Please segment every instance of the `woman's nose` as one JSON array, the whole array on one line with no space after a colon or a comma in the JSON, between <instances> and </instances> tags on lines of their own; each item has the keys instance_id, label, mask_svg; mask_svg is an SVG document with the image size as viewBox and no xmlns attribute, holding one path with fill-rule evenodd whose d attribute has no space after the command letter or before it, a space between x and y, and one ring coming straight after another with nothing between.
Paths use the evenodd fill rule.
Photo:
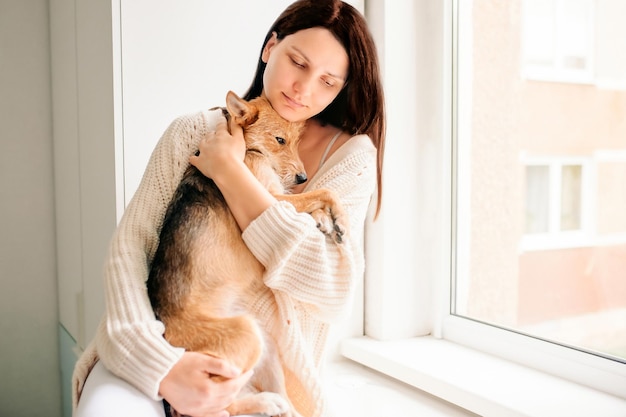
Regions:
<instances>
[{"instance_id":1,"label":"woman's nose","mask_svg":"<svg viewBox=\"0 0 626 417\"><path fill-rule=\"evenodd\" d=\"M297 79L295 83L294 88L301 96L310 96L313 84L312 77L307 75L303 75Z\"/></svg>"}]
</instances>

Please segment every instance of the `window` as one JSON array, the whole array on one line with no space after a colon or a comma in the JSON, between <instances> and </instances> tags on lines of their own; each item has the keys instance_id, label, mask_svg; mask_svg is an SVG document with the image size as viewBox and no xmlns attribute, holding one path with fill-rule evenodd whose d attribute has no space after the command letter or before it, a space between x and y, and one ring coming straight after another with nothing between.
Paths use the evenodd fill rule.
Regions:
<instances>
[{"instance_id":1,"label":"window","mask_svg":"<svg viewBox=\"0 0 626 417\"><path fill-rule=\"evenodd\" d=\"M539 345L563 357L574 352L581 361L587 360L623 375L626 358L626 185L626 155L625 92L601 90L582 84L539 82L519 76L530 68L548 70L554 75L586 73L590 68L591 1L556 1L534 0L499 2L476 0L472 2L459 1L455 95L455 172L453 260L454 270L452 314L462 326L490 328L494 338L504 334ZM466 333L461 339L472 339L477 333Z\"/></svg>"},{"instance_id":2,"label":"window","mask_svg":"<svg viewBox=\"0 0 626 417\"><path fill-rule=\"evenodd\" d=\"M589 164L585 158L531 157L523 157L521 161L523 171L523 186L524 216L523 235L521 241L522 250L553 248L564 248L573 246L590 245L589 237L590 197L593 193L593 188L588 178L590 169Z\"/></svg>"},{"instance_id":3,"label":"window","mask_svg":"<svg viewBox=\"0 0 626 417\"><path fill-rule=\"evenodd\" d=\"M523 72L527 78L532 78L560 81L583 82L590 82L592 77L593 37L593 0L524 0L522 4L522 18L520 23L522 27L523 59Z\"/></svg>"},{"instance_id":4,"label":"window","mask_svg":"<svg viewBox=\"0 0 626 417\"><path fill-rule=\"evenodd\" d=\"M366 1L366 10L382 53L388 120L383 210L377 222L367 225L364 336L342 341L341 352L345 356L482 415L514 415L526 398L536 405L537 389L551 374L595 388L582 395L567 382L559 381L544 401L546 416L556 397L587 400L593 416L602 390L625 399L626 367L620 353L606 345L602 353L581 341L590 334L578 333L579 341L554 332L556 328L595 329L586 319L603 324L625 323L618 300L626 300L620 272L626 269L615 261L626 258L621 252L626 238L626 148L623 116L624 90L598 90L595 86L533 81L522 76L522 1L456 0L413 2ZM605 298L611 309L587 317L575 309L586 304L568 302L588 289L581 285L598 279L531 270L537 266L550 267L571 264L580 272L594 271L595 277L617 277ZM537 227L565 229L545 234L544 246L525 247L527 207L549 210ZM531 173L536 202L526 200L526 170L530 166L541 168ZM524 382L521 390L498 389L501 380ZM551 307L556 299L559 313L575 320L558 324ZM575 250L591 247L598 250L594 262ZM520 271L536 280L520 287ZM558 206L547 206L541 195L560 201ZM616 54L607 69L621 67ZM599 9L603 16L617 16L621 13ZM603 21L603 27L621 27L618 22ZM587 240L586 246L573 245L572 239ZM532 368L542 371L527 379ZM614 328L617 341L623 328ZM569 402L576 411L580 402ZM621 8L625 3L617 2L611 6ZM602 48L616 50L615 43ZM561 251L569 256L555 257Z\"/></svg>"}]
</instances>

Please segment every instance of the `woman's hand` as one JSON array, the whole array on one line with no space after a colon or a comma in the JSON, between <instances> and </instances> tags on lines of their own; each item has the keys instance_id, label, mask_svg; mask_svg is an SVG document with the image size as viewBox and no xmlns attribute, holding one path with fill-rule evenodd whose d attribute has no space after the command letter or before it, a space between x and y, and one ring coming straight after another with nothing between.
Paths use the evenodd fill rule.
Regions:
<instances>
[{"instance_id":1,"label":"woman's hand","mask_svg":"<svg viewBox=\"0 0 626 417\"><path fill-rule=\"evenodd\" d=\"M210 132L199 142L199 155L190 157L189 162L198 169L207 177L213 180L223 195L229 208L242 231L266 209L277 201L258 180L244 163L245 151L245 142L243 136L243 129L231 120L230 127L231 134L228 131L225 119L217 124L215 132Z\"/></svg>"},{"instance_id":2,"label":"woman's hand","mask_svg":"<svg viewBox=\"0 0 626 417\"><path fill-rule=\"evenodd\" d=\"M235 399L242 388L248 381L252 374L252 370L243 374L237 369L224 360L196 352L185 352L180 359L161 382L159 392L178 413L195 417L226 417L230 414L225 410ZM208 376L220 375L226 380L215 380Z\"/></svg>"},{"instance_id":3,"label":"woman's hand","mask_svg":"<svg viewBox=\"0 0 626 417\"><path fill-rule=\"evenodd\" d=\"M208 132L205 136L199 143L199 155L194 155L190 157L189 162L203 173L206 177L214 179L222 173L226 172L234 163L240 165L245 157L245 144L242 127L230 120L230 134L225 117L217 123L215 132Z\"/></svg>"}]
</instances>

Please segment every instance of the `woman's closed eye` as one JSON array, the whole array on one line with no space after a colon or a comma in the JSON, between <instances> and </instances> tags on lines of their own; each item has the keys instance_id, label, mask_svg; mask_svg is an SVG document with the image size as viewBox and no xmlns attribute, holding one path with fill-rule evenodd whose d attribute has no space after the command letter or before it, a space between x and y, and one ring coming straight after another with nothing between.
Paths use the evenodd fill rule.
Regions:
<instances>
[{"instance_id":1,"label":"woman's closed eye","mask_svg":"<svg viewBox=\"0 0 626 417\"><path fill-rule=\"evenodd\" d=\"M322 81L326 86L330 87L334 87L336 84L336 80L335 80L331 78L323 78Z\"/></svg>"},{"instance_id":2,"label":"woman's closed eye","mask_svg":"<svg viewBox=\"0 0 626 417\"><path fill-rule=\"evenodd\" d=\"M298 60L292 57L291 60L294 65L300 68L305 68L306 66L304 61Z\"/></svg>"}]
</instances>

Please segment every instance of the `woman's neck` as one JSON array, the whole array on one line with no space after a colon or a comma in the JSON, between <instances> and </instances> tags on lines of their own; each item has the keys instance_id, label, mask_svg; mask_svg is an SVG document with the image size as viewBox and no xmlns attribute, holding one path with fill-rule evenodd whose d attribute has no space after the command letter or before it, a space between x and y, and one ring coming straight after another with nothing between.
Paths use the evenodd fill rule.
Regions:
<instances>
[{"instance_id":1,"label":"woman's neck","mask_svg":"<svg viewBox=\"0 0 626 417\"><path fill-rule=\"evenodd\" d=\"M316 174L323 156L328 145L335 135L340 132L340 129L331 125L322 125L317 120L311 119L307 123L301 138L299 146L299 155L303 163L309 180ZM347 134L341 134L335 144L333 144L326 157L327 158L346 140L342 138ZM308 181L295 187L291 192L299 193L308 185Z\"/></svg>"}]
</instances>

